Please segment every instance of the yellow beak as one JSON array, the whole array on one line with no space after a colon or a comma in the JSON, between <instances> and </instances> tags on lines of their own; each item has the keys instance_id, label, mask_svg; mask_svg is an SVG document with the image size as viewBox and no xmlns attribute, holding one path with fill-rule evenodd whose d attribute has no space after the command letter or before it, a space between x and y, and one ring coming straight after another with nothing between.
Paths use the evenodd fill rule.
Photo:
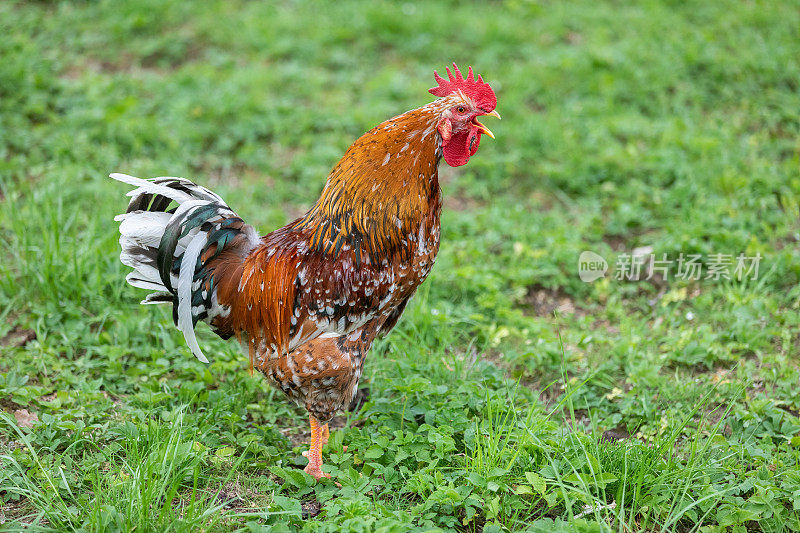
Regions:
<instances>
[{"instance_id":1,"label":"yellow beak","mask_svg":"<svg viewBox=\"0 0 800 533\"><path fill-rule=\"evenodd\" d=\"M489 136L490 138L495 139L494 134L484 125L477 121L477 119L473 119L473 123L475 124L479 131ZM486 116L493 116L501 120L499 113L495 110L491 112L486 114Z\"/></svg>"}]
</instances>

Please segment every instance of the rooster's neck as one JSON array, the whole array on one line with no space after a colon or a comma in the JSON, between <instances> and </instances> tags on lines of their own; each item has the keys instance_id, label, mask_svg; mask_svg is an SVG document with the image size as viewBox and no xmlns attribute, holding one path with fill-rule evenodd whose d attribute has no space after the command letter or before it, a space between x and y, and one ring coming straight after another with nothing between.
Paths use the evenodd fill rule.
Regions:
<instances>
[{"instance_id":1,"label":"rooster's neck","mask_svg":"<svg viewBox=\"0 0 800 533\"><path fill-rule=\"evenodd\" d=\"M326 252L338 253L343 247L355 249L362 256L377 262L396 252L404 254L409 245L408 235L416 235L422 224L428 224L433 217L437 225L441 207L441 200L437 168L441 155L441 139L436 129L441 114L448 104L446 97L388 120L369 131L353 143L329 175L320 198L308 213L296 223L298 227L310 232L310 247Z\"/></svg>"}]
</instances>

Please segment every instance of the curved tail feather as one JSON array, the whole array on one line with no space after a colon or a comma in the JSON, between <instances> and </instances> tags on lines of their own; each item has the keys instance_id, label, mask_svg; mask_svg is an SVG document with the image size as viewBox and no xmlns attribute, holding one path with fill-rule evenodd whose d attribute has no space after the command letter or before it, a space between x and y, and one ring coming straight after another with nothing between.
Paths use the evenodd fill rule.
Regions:
<instances>
[{"instance_id":1,"label":"curved tail feather","mask_svg":"<svg viewBox=\"0 0 800 533\"><path fill-rule=\"evenodd\" d=\"M217 302L215 272L211 263L223 251L235 247L244 257L260 240L254 227L244 223L217 194L186 179L171 177L162 177L146 180L114 172L109 177L136 187L127 195L132 197L126 212L114 218L120 223L121 262L135 269L126 278L131 285L153 291L142 300L142 304L173 303L173 318L192 352L201 362L208 362L197 342L194 329L198 320L210 321L231 311Z\"/></svg>"}]
</instances>

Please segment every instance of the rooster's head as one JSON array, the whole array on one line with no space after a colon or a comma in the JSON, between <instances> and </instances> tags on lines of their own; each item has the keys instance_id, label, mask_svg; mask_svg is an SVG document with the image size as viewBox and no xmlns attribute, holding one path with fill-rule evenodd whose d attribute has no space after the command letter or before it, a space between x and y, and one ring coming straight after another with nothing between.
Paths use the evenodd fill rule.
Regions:
<instances>
[{"instance_id":1,"label":"rooster's head","mask_svg":"<svg viewBox=\"0 0 800 533\"><path fill-rule=\"evenodd\" d=\"M497 101L495 94L491 87L479 75L476 80L471 67L469 67L468 76L464 78L455 63L453 63L453 73L447 68L448 80L443 79L435 70L434 75L439 86L429 89L430 94L441 97L446 106L437 124L437 130L441 137L443 158L451 166L460 166L466 164L471 156L477 152L482 133L494 138L493 133L476 119L484 114L500 118L499 114L495 109Z\"/></svg>"}]
</instances>

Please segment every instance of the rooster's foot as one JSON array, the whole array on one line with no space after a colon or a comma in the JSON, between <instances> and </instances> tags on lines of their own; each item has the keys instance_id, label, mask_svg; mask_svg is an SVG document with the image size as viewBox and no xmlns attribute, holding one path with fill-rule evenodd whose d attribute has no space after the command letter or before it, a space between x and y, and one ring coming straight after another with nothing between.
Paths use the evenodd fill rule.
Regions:
<instances>
[{"instance_id":1,"label":"rooster's foot","mask_svg":"<svg viewBox=\"0 0 800 533\"><path fill-rule=\"evenodd\" d=\"M304 471L314 478L314 479L318 481L322 478L326 478L330 479L331 475L322 471L320 467L315 468L310 464L304 468Z\"/></svg>"}]
</instances>

